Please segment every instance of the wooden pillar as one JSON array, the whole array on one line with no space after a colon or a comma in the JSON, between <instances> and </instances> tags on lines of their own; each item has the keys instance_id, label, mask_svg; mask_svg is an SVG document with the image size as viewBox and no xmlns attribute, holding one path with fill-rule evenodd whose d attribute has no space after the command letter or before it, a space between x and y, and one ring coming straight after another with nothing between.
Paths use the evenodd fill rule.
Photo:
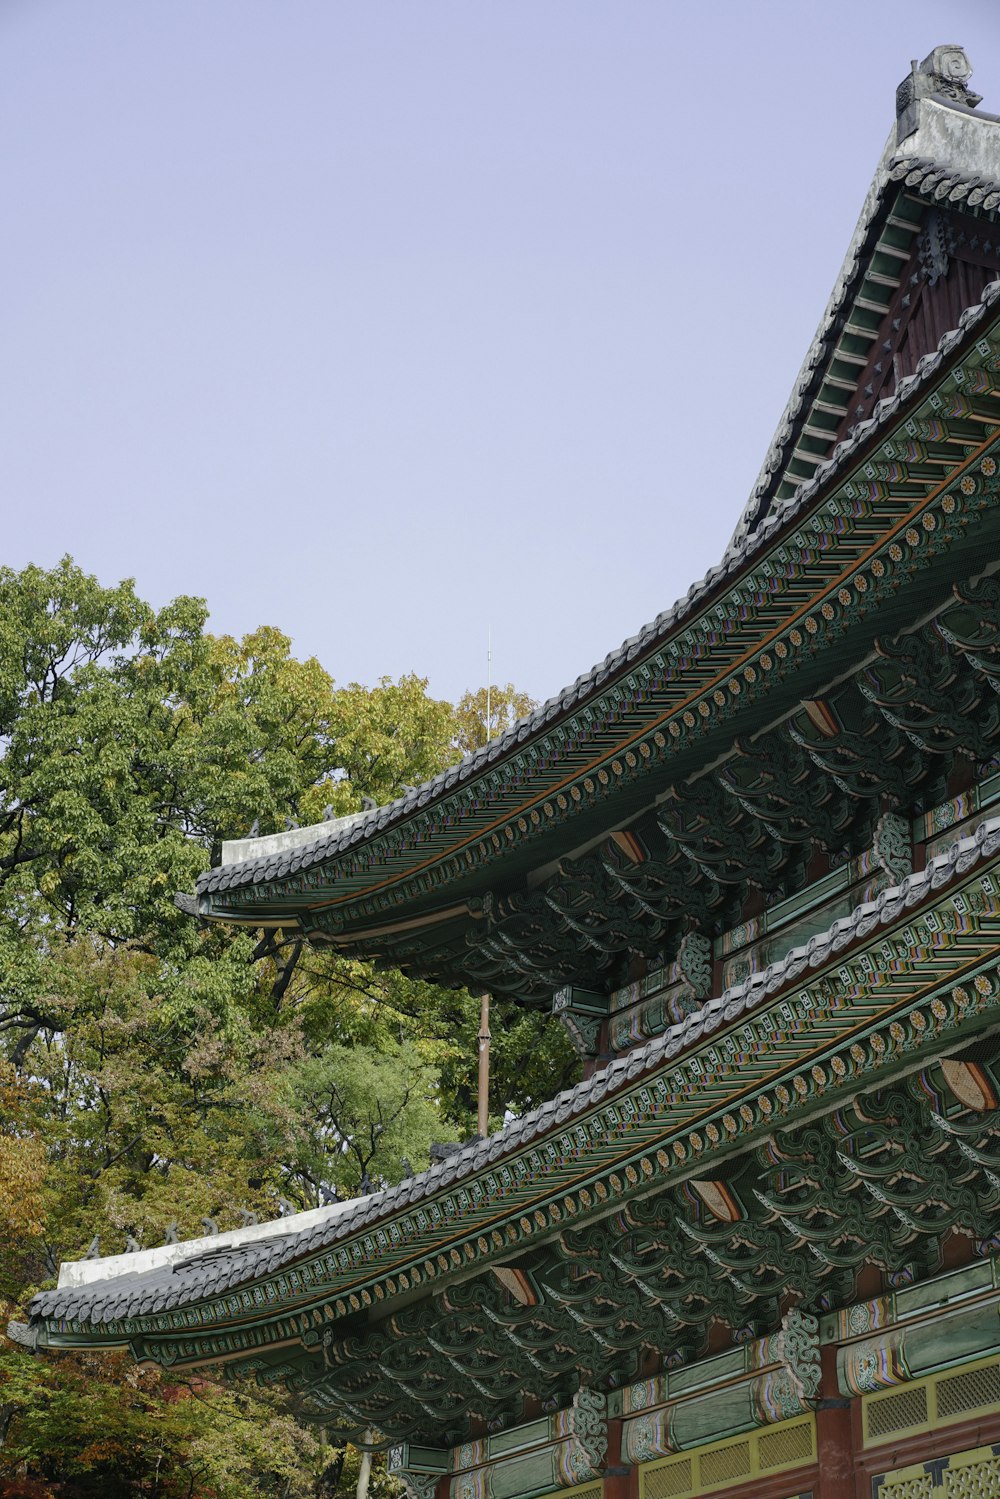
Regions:
<instances>
[{"instance_id":1,"label":"wooden pillar","mask_svg":"<svg viewBox=\"0 0 1000 1499\"><path fill-rule=\"evenodd\" d=\"M622 1422L618 1419L612 1419L607 1422L608 1434L608 1446L603 1479L602 1499L629 1499L633 1492L632 1480L633 1470L621 1461L621 1448Z\"/></svg>"},{"instance_id":2,"label":"wooden pillar","mask_svg":"<svg viewBox=\"0 0 1000 1499\"><path fill-rule=\"evenodd\" d=\"M858 1493L853 1440L851 1402L840 1395L836 1374L836 1346L828 1345L822 1349L822 1373L821 1396L816 1415L818 1476L813 1499L857 1499Z\"/></svg>"},{"instance_id":3,"label":"wooden pillar","mask_svg":"<svg viewBox=\"0 0 1000 1499\"><path fill-rule=\"evenodd\" d=\"M616 1465L606 1469L604 1474L602 1499L630 1499L630 1487L631 1469L624 1465Z\"/></svg>"}]
</instances>

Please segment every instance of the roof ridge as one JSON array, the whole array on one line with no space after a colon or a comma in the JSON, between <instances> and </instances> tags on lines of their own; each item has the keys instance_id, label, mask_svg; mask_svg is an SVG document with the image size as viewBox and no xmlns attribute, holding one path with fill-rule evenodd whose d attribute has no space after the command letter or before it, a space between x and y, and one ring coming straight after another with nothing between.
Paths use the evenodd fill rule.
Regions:
<instances>
[{"instance_id":1,"label":"roof ridge","mask_svg":"<svg viewBox=\"0 0 1000 1499\"><path fill-rule=\"evenodd\" d=\"M829 340L837 335L837 321L875 248L868 243L887 205L886 189L898 183L934 201L961 204L991 212L1000 207L1000 183L971 171L953 156L949 161L905 150L907 142L918 140L924 125L933 137L934 113L957 115L964 125L946 135L943 146L954 154L973 139L969 132L983 126L1000 125L1000 117L971 107L964 99L979 101L964 85L939 83L952 91L919 91L919 98L902 98L910 79L906 79L897 95L897 118L879 160L833 289L786 403L733 536L735 542L753 529L772 505L781 482L789 482L788 471L800 420L812 408L815 384L833 356ZM972 71L961 48L936 48L916 71L922 84L931 84L933 63L939 52L961 54L967 78Z\"/></svg>"}]
</instances>

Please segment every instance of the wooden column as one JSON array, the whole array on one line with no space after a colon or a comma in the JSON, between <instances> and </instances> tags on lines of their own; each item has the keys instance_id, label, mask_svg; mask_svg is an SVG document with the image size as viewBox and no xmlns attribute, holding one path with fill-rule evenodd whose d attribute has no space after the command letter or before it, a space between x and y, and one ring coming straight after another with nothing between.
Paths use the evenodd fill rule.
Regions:
<instances>
[{"instance_id":1,"label":"wooden column","mask_svg":"<svg viewBox=\"0 0 1000 1499\"><path fill-rule=\"evenodd\" d=\"M828 1345L821 1350L822 1372L821 1397L816 1414L817 1450L819 1471L813 1499L857 1499L858 1492L853 1440L851 1402L840 1395L836 1374L836 1346Z\"/></svg>"},{"instance_id":2,"label":"wooden column","mask_svg":"<svg viewBox=\"0 0 1000 1499\"><path fill-rule=\"evenodd\" d=\"M629 1499L635 1493L634 1470L628 1465L621 1462L621 1448L622 1422L618 1419L610 1419L607 1424L608 1432L608 1446L603 1481L602 1499Z\"/></svg>"}]
</instances>

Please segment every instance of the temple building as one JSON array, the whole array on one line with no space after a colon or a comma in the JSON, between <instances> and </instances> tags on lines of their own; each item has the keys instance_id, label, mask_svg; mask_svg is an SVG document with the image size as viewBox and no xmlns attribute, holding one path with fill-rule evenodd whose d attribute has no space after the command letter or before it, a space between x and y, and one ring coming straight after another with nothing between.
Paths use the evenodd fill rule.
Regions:
<instances>
[{"instance_id":1,"label":"temple building","mask_svg":"<svg viewBox=\"0 0 1000 1499\"><path fill-rule=\"evenodd\" d=\"M995 1499L1000 1493L1000 117L980 111L963 50L943 45L910 71L896 92L896 117L835 287L755 486L720 562L686 597L500 738L392 804L336 823L228 846L195 897L201 918L281 930L443 985L502 995L557 1013L585 1062L582 1083L407 1180L369 1196L204 1240L63 1266L58 1288L38 1295L18 1336L37 1348L120 1347L173 1371L229 1366L291 1389L300 1409L343 1438L384 1449L415 1499L686 1499L717 1494L752 1499Z\"/></svg>"}]
</instances>

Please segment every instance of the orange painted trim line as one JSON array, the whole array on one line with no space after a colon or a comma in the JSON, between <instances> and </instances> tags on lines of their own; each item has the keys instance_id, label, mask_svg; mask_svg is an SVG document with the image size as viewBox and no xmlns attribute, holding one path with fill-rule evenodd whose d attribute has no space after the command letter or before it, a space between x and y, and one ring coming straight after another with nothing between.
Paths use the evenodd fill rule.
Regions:
<instances>
[{"instance_id":1,"label":"orange painted trim line","mask_svg":"<svg viewBox=\"0 0 1000 1499\"><path fill-rule=\"evenodd\" d=\"M498 1212L477 1226L474 1232L481 1234L505 1221L513 1213L524 1215L539 1209L546 1203L593 1182L594 1178L638 1153L645 1154L663 1147L723 1108L730 1109L737 1107L740 1101L770 1084L758 1082L739 1090L724 1100L714 1103L679 1126L660 1133L641 1145L622 1153L608 1164L578 1175L550 1190L514 1207ZM430 1256L447 1252L469 1237L469 1229L457 1232L425 1249L416 1249L409 1256L392 1261L377 1272L352 1281L329 1292L330 1297L343 1297L386 1276L403 1272ZM876 1017L860 1022L835 1043L838 1048L866 1029L883 1023L895 1013L941 987L942 983L958 983L965 974L981 965L983 958L979 957L963 965L946 978L941 978L890 1006ZM795 1064L796 1069L807 1065L832 1043L828 1042L816 1048ZM236 1326L242 1324L214 1323L214 1327ZM280 1315L292 1315L297 1309L290 1307ZM314 1296L302 1306L313 1304L318 1299ZM572 1123L577 1124L588 1116L582 1115ZM491 1164L494 1170L502 1158ZM614 1103L614 1097L601 1101ZM683 1060L683 1055L670 1063Z\"/></svg>"},{"instance_id":2,"label":"orange painted trim line","mask_svg":"<svg viewBox=\"0 0 1000 1499\"><path fill-rule=\"evenodd\" d=\"M525 1202L498 1212L477 1226L474 1231L478 1235L500 1224L513 1213L522 1215L539 1209L546 1203L593 1182L595 1176L614 1169L634 1156L661 1149L672 1140L680 1137L722 1109L734 1109L742 1100L771 1085L770 1081L758 1080L711 1104L679 1125L661 1132L615 1157L605 1165L592 1168ZM792 1063L779 1064L773 1078L777 1080L794 1065L795 1071L807 1066L831 1047L839 1050L866 1029L882 1025L901 1010L911 1007L946 984L958 983L968 974L982 965L984 958L981 954L891 1004L874 1016L870 1016L839 1036L827 1040ZM437 1242L432 1248L416 1249L408 1256L388 1263L374 1277L370 1274L331 1291L331 1295L340 1297L387 1275L397 1274L430 1255L443 1253L463 1242L472 1230L465 1229ZM903 921L890 928L886 936L915 919L925 907L921 905ZM680 1053L661 1069L678 1065L693 1053ZM618 1092L626 1093L631 1085L640 1086L649 1079L638 1078ZM618 1093L602 1100L598 1108L614 1103ZM584 1113L571 1121L573 1128L591 1115ZM726 1033L721 1032L705 1044L716 1044ZM489 1167L494 1170L505 1157L498 1157ZM784 991L780 990L768 999L776 1001ZM813 976L817 981L828 969L823 969ZM532 1148L538 1142L530 1141L524 1148ZM933 892L939 898L948 892ZM971 879L981 878L980 870ZM850 959L839 957L839 963ZM364 1231L371 1233L370 1224ZM742 1017L736 1024L745 1023Z\"/></svg>"}]
</instances>

